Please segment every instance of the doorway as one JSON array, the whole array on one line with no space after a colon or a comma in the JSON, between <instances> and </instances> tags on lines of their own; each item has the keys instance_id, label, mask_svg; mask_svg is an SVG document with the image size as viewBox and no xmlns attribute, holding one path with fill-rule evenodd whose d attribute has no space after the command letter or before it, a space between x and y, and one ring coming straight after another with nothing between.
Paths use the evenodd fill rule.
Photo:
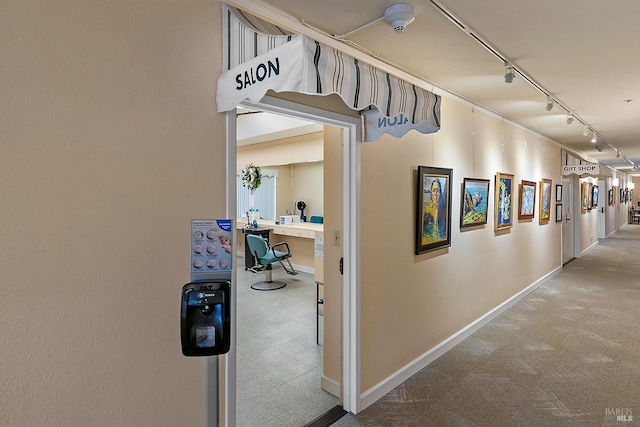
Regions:
<instances>
[{"instance_id":1,"label":"doorway","mask_svg":"<svg viewBox=\"0 0 640 427\"><path fill-rule=\"evenodd\" d=\"M342 320L336 325L339 330L331 332L338 337L339 364L337 387L332 393L340 395L340 402L345 409L353 411L358 383L353 366L354 339L350 332L355 321L352 296L355 292L358 274L355 252L355 241L357 241L357 229L354 225L357 215L355 198L356 168L358 160L356 141L360 140L359 133L360 123L358 118L351 117L314 109L289 102L267 97L261 103L248 105L252 108L293 117L298 117L325 125L334 126L340 129L342 186L342 201L339 221L341 228L325 229L325 245L340 246L340 257L344 259L344 276L338 276L341 283L334 283L334 288L338 289L338 298L334 298L333 304L339 308L338 316ZM237 271L234 275L234 284L232 292L232 344L232 349L225 359L224 374L226 391L224 406L228 426L236 424L238 393L236 382L238 377L237 366L239 356L237 349L239 325L237 315L238 287L242 285L238 279L241 272ZM236 167L235 128L235 114L227 114L228 137L227 144L229 151L227 162L227 174L228 178L235 174ZM227 201L228 211L233 218L236 214L235 180L229 179L229 185ZM325 271L338 268L338 262L330 263L325 259ZM264 369L269 369L268 361L264 361ZM313 337L315 342L315 330L309 330ZM316 385L320 388L320 377ZM327 302L326 312L331 303ZM275 293L279 291L269 291Z\"/></svg>"},{"instance_id":2,"label":"doorway","mask_svg":"<svg viewBox=\"0 0 640 427\"><path fill-rule=\"evenodd\" d=\"M563 204L562 227L562 264L564 265L576 257L576 232L575 230L577 223L575 212L576 212L576 204L574 194L574 179L572 175L567 177L563 177L562 186L563 190L562 199Z\"/></svg>"},{"instance_id":3,"label":"doorway","mask_svg":"<svg viewBox=\"0 0 640 427\"><path fill-rule=\"evenodd\" d=\"M606 202L603 196L607 195L606 188L606 181L603 179L598 179L598 191L594 193L598 195L597 204L597 235L598 239L602 239L606 238L606 215L605 210Z\"/></svg>"}]
</instances>

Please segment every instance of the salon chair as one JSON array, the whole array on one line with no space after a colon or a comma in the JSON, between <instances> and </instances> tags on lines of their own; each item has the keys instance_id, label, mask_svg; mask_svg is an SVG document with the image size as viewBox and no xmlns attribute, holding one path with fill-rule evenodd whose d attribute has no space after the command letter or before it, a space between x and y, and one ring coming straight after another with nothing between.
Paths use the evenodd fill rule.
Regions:
<instances>
[{"instance_id":1,"label":"salon chair","mask_svg":"<svg viewBox=\"0 0 640 427\"><path fill-rule=\"evenodd\" d=\"M270 247L264 238L259 235L246 235L247 243L251 253L255 260L256 265L251 270L255 272L265 272L265 280L251 284L251 288L257 290L274 290L282 288L287 285L283 282L272 280L272 263L279 262L287 273L293 275L298 274L290 263L289 259L292 255L286 242L277 243ZM286 261L287 265L282 261Z\"/></svg>"}]
</instances>

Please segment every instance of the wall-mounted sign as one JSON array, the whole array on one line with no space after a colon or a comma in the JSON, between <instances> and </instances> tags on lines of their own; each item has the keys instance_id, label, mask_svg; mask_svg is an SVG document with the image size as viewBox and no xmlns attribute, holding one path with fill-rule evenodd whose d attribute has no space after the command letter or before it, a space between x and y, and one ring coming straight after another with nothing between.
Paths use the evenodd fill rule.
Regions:
<instances>
[{"instance_id":1,"label":"wall-mounted sign","mask_svg":"<svg viewBox=\"0 0 640 427\"><path fill-rule=\"evenodd\" d=\"M191 222L191 273L209 272L231 271L233 231L233 223L231 219L193 219Z\"/></svg>"},{"instance_id":2,"label":"wall-mounted sign","mask_svg":"<svg viewBox=\"0 0 640 427\"><path fill-rule=\"evenodd\" d=\"M579 175L592 175L596 176L600 174L600 167L598 164L586 163L575 165L566 165L562 166L562 175L570 175L574 174Z\"/></svg>"},{"instance_id":3,"label":"wall-mounted sign","mask_svg":"<svg viewBox=\"0 0 640 427\"><path fill-rule=\"evenodd\" d=\"M420 123L412 123L406 115L402 113L393 117L387 117L375 108L374 109L362 111L362 115L364 119L364 141L376 141L382 134L387 133L399 139L410 130L414 129L421 133L427 134L436 132L441 128L423 119Z\"/></svg>"}]
</instances>

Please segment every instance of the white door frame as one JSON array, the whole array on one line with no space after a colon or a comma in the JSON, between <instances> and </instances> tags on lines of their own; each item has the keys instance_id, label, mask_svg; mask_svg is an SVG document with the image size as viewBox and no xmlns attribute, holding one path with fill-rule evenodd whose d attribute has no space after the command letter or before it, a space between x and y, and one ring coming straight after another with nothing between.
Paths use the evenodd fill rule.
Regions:
<instances>
[{"instance_id":1,"label":"white door frame","mask_svg":"<svg viewBox=\"0 0 640 427\"><path fill-rule=\"evenodd\" d=\"M342 324L343 344L342 354L343 366L342 391L343 409L356 414L362 407L360 392L360 336L359 332L360 282L360 261L357 249L360 231L359 227L360 209L358 197L360 161L361 122L359 117L348 116L266 96L258 104L246 103L247 106L338 127L343 129L343 241L344 273L342 286L343 292L343 320ZM220 378L224 378L224 387L225 393L221 393L220 408L225 407L225 426L236 426L236 320L236 273L232 274L231 350L225 356ZM236 219L236 118L235 111L229 111L226 116L226 141L227 151L226 168L227 182L226 213L229 218Z\"/></svg>"}]
</instances>

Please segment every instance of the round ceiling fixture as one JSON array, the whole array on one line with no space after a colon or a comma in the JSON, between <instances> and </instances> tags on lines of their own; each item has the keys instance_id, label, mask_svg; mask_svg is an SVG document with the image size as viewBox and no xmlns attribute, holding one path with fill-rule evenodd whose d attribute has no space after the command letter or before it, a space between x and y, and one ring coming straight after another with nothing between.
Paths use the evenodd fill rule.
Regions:
<instances>
[{"instance_id":1,"label":"round ceiling fixture","mask_svg":"<svg viewBox=\"0 0 640 427\"><path fill-rule=\"evenodd\" d=\"M413 5L406 3L397 3L386 8L384 14L384 21L388 24L398 33L404 32L406 27L415 20Z\"/></svg>"}]
</instances>

